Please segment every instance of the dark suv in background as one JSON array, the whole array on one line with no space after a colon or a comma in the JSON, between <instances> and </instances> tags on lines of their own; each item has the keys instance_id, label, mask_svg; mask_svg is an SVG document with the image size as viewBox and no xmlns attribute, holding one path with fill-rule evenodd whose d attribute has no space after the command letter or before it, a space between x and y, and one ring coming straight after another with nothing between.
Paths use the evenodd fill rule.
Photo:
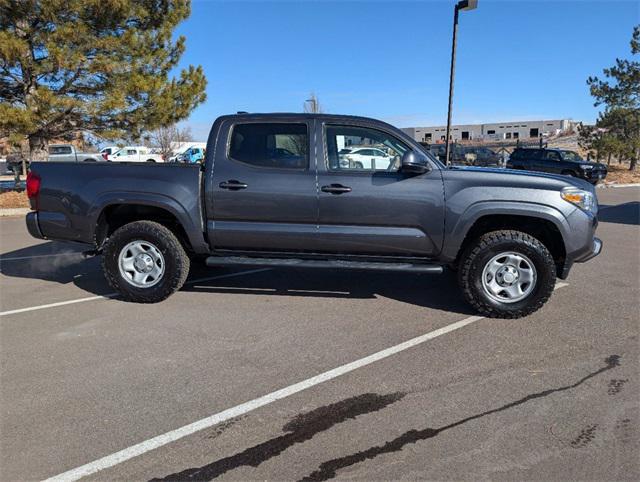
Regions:
<instances>
[{"instance_id":1,"label":"dark suv in background","mask_svg":"<svg viewBox=\"0 0 640 482\"><path fill-rule=\"evenodd\" d=\"M538 148L518 148L513 151L506 165L507 168L524 170L545 172L549 173L567 175L580 178L594 184L601 180L605 179L607 174L607 169L605 165L600 163L594 163L584 160L574 151L558 149Z\"/></svg>"}]
</instances>

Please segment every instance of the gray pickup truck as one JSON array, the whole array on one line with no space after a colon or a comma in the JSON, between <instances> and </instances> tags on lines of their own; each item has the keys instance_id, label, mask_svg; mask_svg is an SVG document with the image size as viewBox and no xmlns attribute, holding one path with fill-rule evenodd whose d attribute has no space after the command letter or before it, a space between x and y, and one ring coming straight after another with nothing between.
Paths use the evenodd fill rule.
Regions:
<instances>
[{"instance_id":1,"label":"gray pickup truck","mask_svg":"<svg viewBox=\"0 0 640 482\"><path fill-rule=\"evenodd\" d=\"M71 144L57 144L48 146L48 161L56 162L95 162L104 161L104 159L100 153L90 153L80 152Z\"/></svg>"},{"instance_id":2,"label":"gray pickup truck","mask_svg":"<svg viewBox=\"0 0 640 482\"><path fill-rule=\"evenodd\" d=\"M74 241L91 245L96 254L101 252L106 279L127 301L160 302L180 288L187 278L191 261L202 260L209 266L256 266L390 270L419 273L440 273L447 267L457 271L464 298L486 316L516 318L536 311L550 298L557 277L566 278L573 263L587 261L600 253L602 244L595 234L598 206L593 186L582 180L552 175L470 167L446 168L419 144L399 130L383 122L361 117L317 114L242 114L219 117L210 131L204 164L144 164L81 163L72 167L61 163L33 163L26 186L33 211L26 216L28 230L35 238ZM352 163L345 155L357 149L386 152L364 163Z\"/></svg>"}]
</instances>

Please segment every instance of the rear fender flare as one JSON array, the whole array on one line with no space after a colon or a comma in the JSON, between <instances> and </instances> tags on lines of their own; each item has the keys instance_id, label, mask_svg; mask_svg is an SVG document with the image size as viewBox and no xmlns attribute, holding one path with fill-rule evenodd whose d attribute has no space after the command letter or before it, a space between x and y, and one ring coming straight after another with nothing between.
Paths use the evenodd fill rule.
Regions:
<instances>
[{"instance_id":1,"label":"rear fender flare","mask_svg":"<svg viewBox=\"0 0 640 482\"><path fill-rule=\"evenodd\" d=\"M204 239L202 227L194 222L189 215L187 209L176 200L168 196L160 194L127 192L106 192L97 197L95 202L88 211L88 216L92 225L91 234L91 238L93 239L99 218L102 213L107 207L120 204L125 205L141 205L155 207L163 209L172 214L178 221L186 233L192 248L196 253L207 253L209 248Z\"/></svg>"}]
</instances>

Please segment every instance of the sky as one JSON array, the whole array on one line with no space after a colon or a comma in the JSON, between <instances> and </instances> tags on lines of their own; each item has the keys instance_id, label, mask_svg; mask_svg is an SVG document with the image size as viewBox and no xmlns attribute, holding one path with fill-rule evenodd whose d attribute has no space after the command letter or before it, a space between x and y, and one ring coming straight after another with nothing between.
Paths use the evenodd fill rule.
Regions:
<instances>
[{"instance_id":1,"label":"sky","mask_svg":"<svg viewBox=\"0 0 640 482\"><path fill-rule=\"evenodd\" d=\"M197 141L205 139L216 116L242 111L257 112L300 112L311 91L317 95L324 112L367 116L381 119L399 127L443 125L446 120L454 0L390 1L248 1L192 0L192 15L178 26L175 33L186 37L186 50L176 70L191 65L202 65L208 81L207 98L182 125L189 125ZM629 42L634 25L640 23L640 1L571 1L479 0L478 9L460 13L456 67L453 119L454 124L568 118L593 124L598 115L585 79L614 64L616 57L630 58Z\"/></svg>"}]
</instances>

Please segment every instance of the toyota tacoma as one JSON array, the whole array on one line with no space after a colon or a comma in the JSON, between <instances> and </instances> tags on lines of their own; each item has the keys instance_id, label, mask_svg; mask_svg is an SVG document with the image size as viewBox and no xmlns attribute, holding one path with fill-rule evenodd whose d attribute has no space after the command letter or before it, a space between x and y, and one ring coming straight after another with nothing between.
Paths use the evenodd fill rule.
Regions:
<instances>
[{"instance_id":1,"label":"toyota tacoma","mask_svg":"<svg viewBox=\"0 0 640 482\"><path fill-rule=\"evenodd\" d=\"M511 170L470 167L447 168L408 135L381 121L360 117L318 114L241 114L218 117L210 132L203 164L89 163L32 163L26 186L32 209L26 219L28 230L36 238L80 242L101 255L106 280L125 300L150 303L164 300L184 284L192 262L203 261L209 266L259 266L403 271L409 273L440 273L447 268L456 269L463 296L478 312L491 317L517 318L535 312L550 298L557 278L566 279L574 262L584 262L599 254L603 245L595 235L598 205L593 186L581 179ZM385 162L360 164L341 161L343 149L376 149L386 153Z\"/></svg>"}]
</instances>

